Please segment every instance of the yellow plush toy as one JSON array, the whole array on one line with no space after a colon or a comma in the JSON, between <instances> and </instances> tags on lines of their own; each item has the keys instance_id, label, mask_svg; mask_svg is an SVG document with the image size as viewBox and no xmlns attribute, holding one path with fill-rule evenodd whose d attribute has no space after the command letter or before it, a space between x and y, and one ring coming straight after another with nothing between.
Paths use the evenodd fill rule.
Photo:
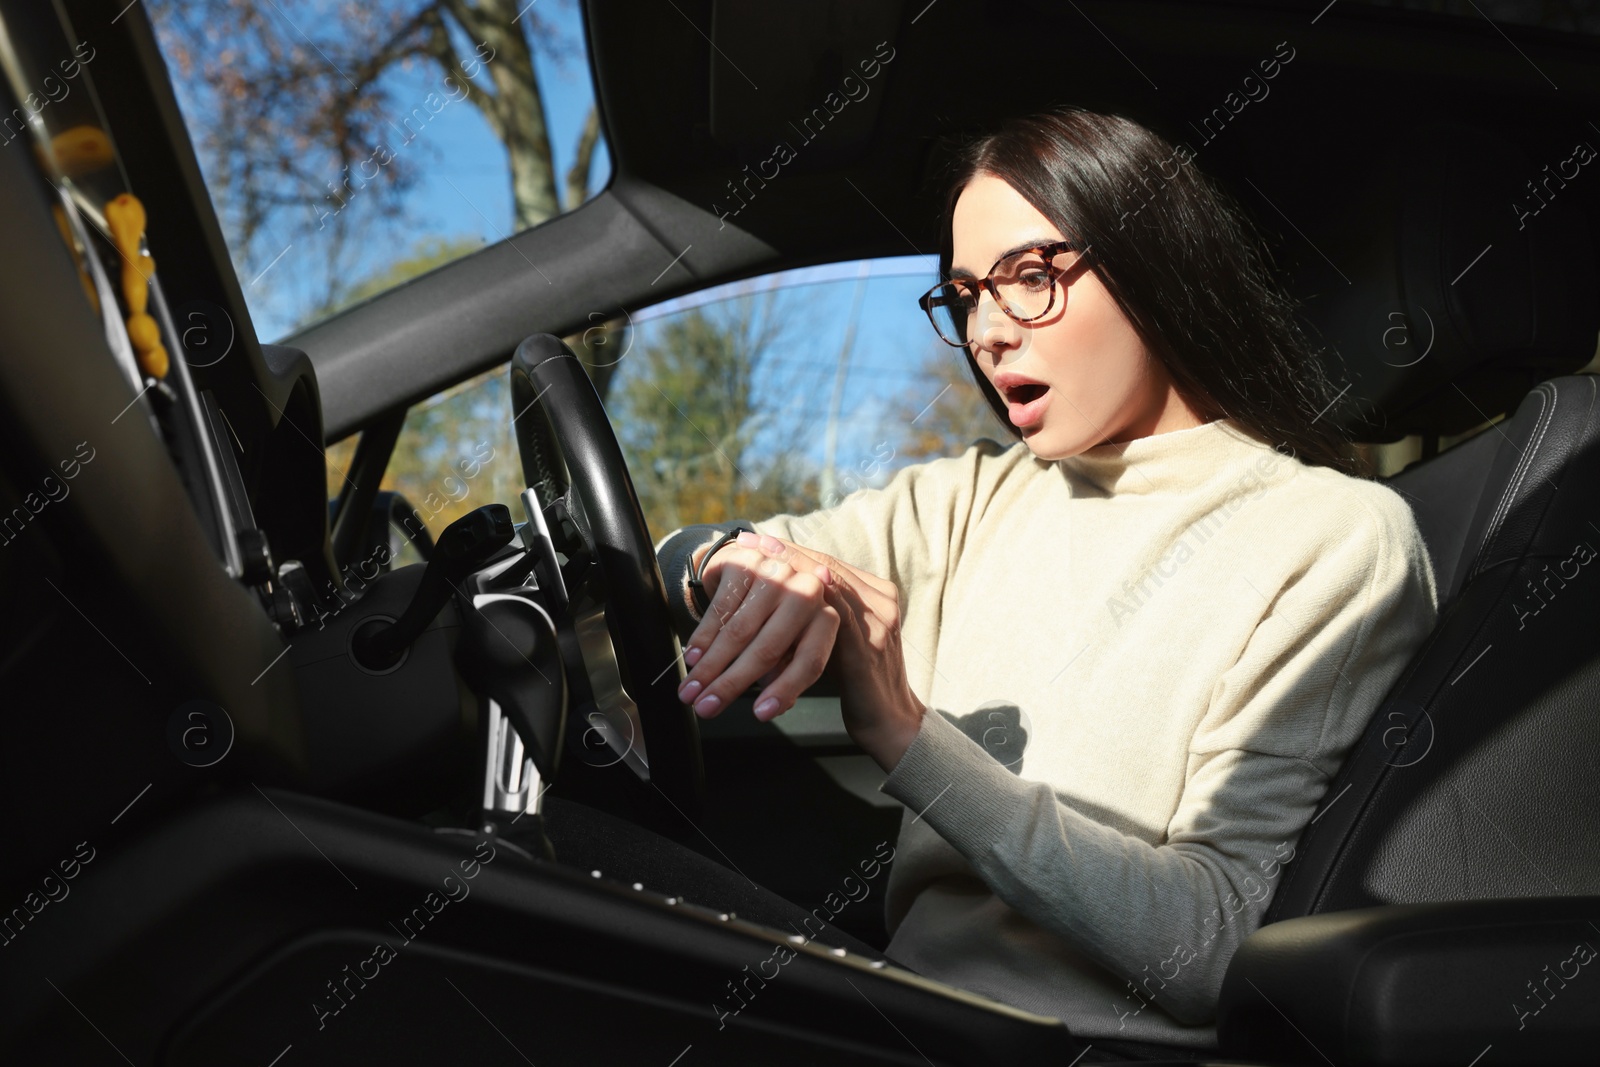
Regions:
<instances>
[{"instance_id":1,"label":"yellow plush toy","mask_svg":"<svg viewBox=\"0 0 1600 1067\"><path fill-rule=\"evenodd\" d=\"M115 244L123 258L122 281L123 293L128 311L127 328L130 340L144 371L159 379L166 377L170 364L169 356L161 343L159 330L154 319L146 313L149 280L155 270L154 260L140 248L147 218L140 200L124 192L106 204L105 215Z\"/></svg>"}]
</instances>

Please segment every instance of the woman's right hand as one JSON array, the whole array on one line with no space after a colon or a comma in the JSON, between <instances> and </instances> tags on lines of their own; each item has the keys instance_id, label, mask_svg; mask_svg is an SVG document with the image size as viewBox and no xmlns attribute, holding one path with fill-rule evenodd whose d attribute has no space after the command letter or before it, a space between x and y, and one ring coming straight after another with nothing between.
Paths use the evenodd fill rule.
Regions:
<instances>
[{"instance_id":1,"label":"woman's right hand","mask_svg":"<svg viewBox=\"0 0 1600 1067\"><path fill-rule=\"evenodd\" d=\"M765 682L755 708L756 717L764 723L792 707L799 695L817 681L829 661L840 622L839 612L825 601L824 588L833 579L826 566L816 566L800 553L784 553L788 558L776 558L768 552L787 547L768 537L769 551L763 551L759 535L743 533L713 554L701 577L710 604L685 649L685 661L690 670L678 693L703 718L713 718L756 682ZM696 551L697 562L705 550Z\"/></svg>"}]
</instances>

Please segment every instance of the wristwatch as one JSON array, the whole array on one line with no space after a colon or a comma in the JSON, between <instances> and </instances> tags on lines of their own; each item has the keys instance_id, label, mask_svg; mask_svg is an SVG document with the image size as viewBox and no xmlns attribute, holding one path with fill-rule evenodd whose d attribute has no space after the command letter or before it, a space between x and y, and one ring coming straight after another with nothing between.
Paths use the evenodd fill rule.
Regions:
<instances>
[{"instance_id":1,"label":"wristwatch","mask_svg":"<svg viewBox=\"0 0 1600 1067\"><path fill-rule=\"evenodd\" d=\"M714 553L728 543L735 540L740 533L753 531L741 526L735 526L732 530L722 535L703 555L698 566L693 565L691 556L691 572L688 580L688 584L697 615L703 616L711 604L705 592L702 580L704 570Z\"/></svg>"}]
</instances>

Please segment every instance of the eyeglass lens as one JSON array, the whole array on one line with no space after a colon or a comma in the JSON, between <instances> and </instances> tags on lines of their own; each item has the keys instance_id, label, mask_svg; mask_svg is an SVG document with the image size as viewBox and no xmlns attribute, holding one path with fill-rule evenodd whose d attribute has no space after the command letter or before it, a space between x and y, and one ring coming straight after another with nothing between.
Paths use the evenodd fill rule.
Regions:
<instances>
[{"instance_id":1,"label":"eyeglass lens","mask_svg":"<svg viewBox=\"0 0 1600 1067\"><path fill-rule=\"evenodd\" d=\"M1024 322L1039 318L1048 312L1052 304L1057 273L1038 251L1024 251L998 263L989 276L998 294L1001 310L1017 321ZM935 325L941 335L952 343L963 344L976 333L980 286L976 281L961 280L947 283L939 288L933 305Z\"/></svg>"}]
</instances>

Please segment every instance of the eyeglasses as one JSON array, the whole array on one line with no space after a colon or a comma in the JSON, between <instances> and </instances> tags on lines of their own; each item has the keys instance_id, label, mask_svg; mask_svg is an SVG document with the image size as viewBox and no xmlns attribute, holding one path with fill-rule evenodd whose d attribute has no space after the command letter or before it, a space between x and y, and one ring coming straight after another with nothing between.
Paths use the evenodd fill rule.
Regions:
<instances>
[{"instance_id":1,"label":"eyeglasses","mask_svg":"<svg viewBox=\"0 0 1600 1067\"><path fill-rule=\"evenodd\" d=\"M1058 241L1015 252L999 260L983 279L957 279L933 287L918 300L942 341L956 347L966 347L972 334L982 289L986 289L1004 313L1019 324L1031 322L1048 315L1053 310L1057 280L1085 261L1088 250L1071 241ZM1066 266L1058 266L1055 260L1068 251L1081 251L1080 255Z\"/></svg>"}]
</instances>

